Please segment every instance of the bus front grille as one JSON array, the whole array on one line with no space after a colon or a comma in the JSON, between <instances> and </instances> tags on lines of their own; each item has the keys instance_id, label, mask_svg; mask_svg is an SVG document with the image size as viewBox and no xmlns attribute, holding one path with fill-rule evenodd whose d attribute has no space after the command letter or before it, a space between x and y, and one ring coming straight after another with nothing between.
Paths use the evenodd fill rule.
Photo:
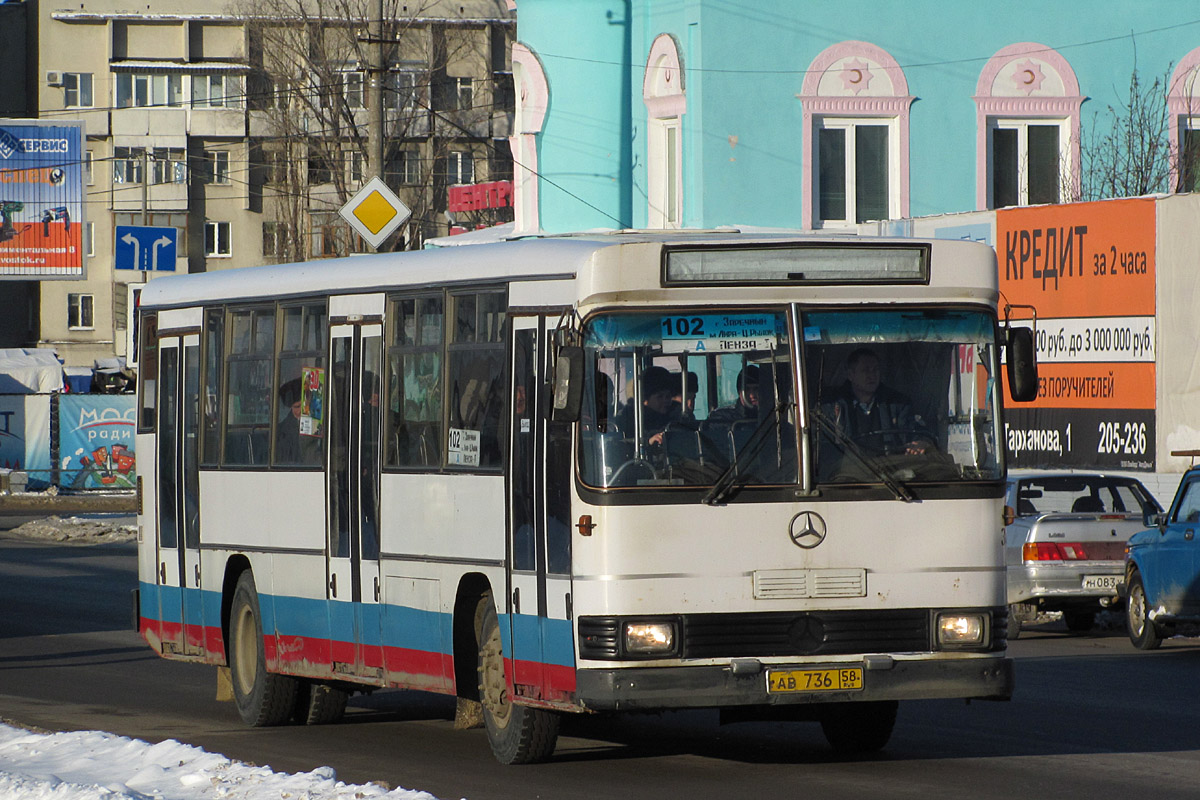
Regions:
<instances>
[{"instance_id":1,"label":"bus front grille","mask_svg":"<svg viewBox=\"0 0 1200 800\"><path fill-rule=\"evenodd\" d=\"M929 612L923 609L889 611L843 611L706 614L685 615L683 619L682 654L683 658L721 658L838 655L897 652L926 652L932 649Z\"/></svg>"}]
</instances>

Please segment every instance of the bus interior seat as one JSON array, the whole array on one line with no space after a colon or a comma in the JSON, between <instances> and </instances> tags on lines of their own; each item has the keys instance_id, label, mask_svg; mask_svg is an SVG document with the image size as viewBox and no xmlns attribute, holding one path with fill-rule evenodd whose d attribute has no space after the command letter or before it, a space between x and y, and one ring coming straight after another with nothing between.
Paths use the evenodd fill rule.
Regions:
<instances>
[{"instance_id":1,"label":"bus interior seat","mask_svg":"<svg viewBox=\"0 0 1200 800\"><path fill-rule=\"evenodd\" d=\"M682 463L687 461L704 463L699 432L685 427L677 426L669 426L664 432L664 450L668 466L678 466Z\"/></svg>"},{"instance_id":2,"label":"bus interior seat","mask_svg":"<svg viewBox=\"0 0 1200 800\"><path fill-rule=\"evenodd\" d=\"M700 423L698 434L706 463L710 462L721 465L726 465L732 460L732 442L730 438L729 426L721 423L715 423L705 420Z\"/></svg>"}]
</instances>

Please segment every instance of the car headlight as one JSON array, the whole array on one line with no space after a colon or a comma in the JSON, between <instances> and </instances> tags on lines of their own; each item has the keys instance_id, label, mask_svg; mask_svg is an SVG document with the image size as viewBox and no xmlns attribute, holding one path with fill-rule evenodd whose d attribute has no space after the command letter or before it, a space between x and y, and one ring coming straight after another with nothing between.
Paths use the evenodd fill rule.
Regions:
<instances>
[{"instance_id":1,"label":"car headlight","mask_svg":"<svg viewBox=\"0 0 1200 800\"><path fill-rule=\"evenodd\" d=\"M656 654L668 654L673 652L675 648L676 636L675 625L671 622L627 622L624 626L624 649L626 653L643 655Z\"/></svg>"},{"instance_id":2,"label":"car headlight","mask_svg":"<svg viewBox=\"0 0 1200 800\"><path fill-rule=\"evenodd\" d=\"M987 642L988 630L987 615L981 614L945 613L937 615L937 643L940 648L975 648L984 646Z\"/></svg>"}]
</instances>

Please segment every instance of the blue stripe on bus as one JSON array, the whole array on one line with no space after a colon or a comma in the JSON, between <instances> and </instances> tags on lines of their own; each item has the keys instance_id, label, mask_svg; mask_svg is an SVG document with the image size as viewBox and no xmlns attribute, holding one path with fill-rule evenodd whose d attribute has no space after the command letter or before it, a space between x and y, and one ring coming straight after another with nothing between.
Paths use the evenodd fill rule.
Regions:
<instances>
[{"instance_id":1,"label":"blue stripe on bus","mask_svg":"<svg viewBox=\"0 0 1200 800\"><path fill-rule=\"evenodd\" d=\"M358 604L362 611L361 643L370 646L384 645L444 655L453 654L452 614L395 605ZM263 621L273 620L278 635L320 640L335 638L347 642L350 638L331 637L331 631L354 631L354 603L259 593L259 602ZM513 636L518 647L517 658L566 667L575 666L573 627L571 621L521 614L502 614L500 619L503 650L507 657L513 658ZM140 613L143 618L182 625L180 588L140 582ZM189 600L198 595L206 628L220 628L222 597L220 592L188 589ZM540 652L540 658L529 658Z\"/></svg>"}]
</instances>

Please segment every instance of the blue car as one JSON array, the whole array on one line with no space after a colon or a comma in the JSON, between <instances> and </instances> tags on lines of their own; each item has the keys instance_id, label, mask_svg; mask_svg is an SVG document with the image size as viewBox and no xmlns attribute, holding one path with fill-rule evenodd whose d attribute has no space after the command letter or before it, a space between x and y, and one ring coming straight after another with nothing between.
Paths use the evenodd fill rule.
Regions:
<instances>
[{"instance_id":1,"label":"blue car","mask_svg":"<svg viewBox=\"0 0 1200 800\"><path fill-rule=\"evenodd\" d=\"M1193 467L1185 473L1169 510L1165 513L1147 512L1143 520L1148 530L1139 531L1130 538L1125 570L1127 599L1126 609L1129 637L1135 646L1144 650L1157 649L1164 637L1172 636L1178 623L1200 623L1200 540L1196 537L1200 528L1200 467Z\"/></svg>"}]
</instances>

